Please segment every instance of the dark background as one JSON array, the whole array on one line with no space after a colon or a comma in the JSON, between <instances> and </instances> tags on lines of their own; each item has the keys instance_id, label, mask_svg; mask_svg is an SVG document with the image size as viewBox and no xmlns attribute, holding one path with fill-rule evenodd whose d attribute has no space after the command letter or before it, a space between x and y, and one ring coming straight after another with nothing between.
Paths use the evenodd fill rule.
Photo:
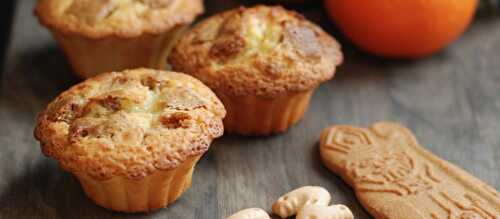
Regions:
<instances>
[{"instance_id":1,"label":"dark background","mask_svg":"<svg viewBox=\"0 0 500 219\"><path fill-rule=\"evenodd\" d=\"M8 38L10 34L10 28L11 24L12 14L14 10L14 5L15 1L13 0L8 0L3 2L2 3L2 9L0 9L0 41L0 70L3 71L4 55L7 46L8 40ZM1 71L0 74L1 76Z\"/></svg>"}]
</instances>

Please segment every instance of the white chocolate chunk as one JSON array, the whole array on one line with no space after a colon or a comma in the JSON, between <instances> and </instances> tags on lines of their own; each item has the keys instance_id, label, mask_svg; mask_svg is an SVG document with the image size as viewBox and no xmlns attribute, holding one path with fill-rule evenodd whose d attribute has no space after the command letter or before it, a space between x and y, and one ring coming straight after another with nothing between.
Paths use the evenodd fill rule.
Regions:
<instances>
[{"instance_id":1,"label":"white chocolate chunk","mask_svg":"<svg viewBox=\"0 0 500 219\"><path fill-rule=\"evenodd\" d=\"M270 217L264 210L257 208L248 208L250 209L245 209L238 212L226 218L227 219L270 219Z\"/></svg>"},{"instance_id":2,"label":"white chocolate chunk","mask_svg":"<svg viewBox=\"0 0 500 219\"><path fill-rule=\"evenodd\" d=\"M298 211L303 207L307 205L315 205L326 206L330 203L331 197L330 193L325 189L321 187L313 186L305 186L294 190L286 194L281 197L273 204L272 209L274 214L278 215L282 218L286 218L297 214Z\"/></svg>"},{"instance_id":3,"label":"white chocolate chunk","mask_svg":"<svg viewBox=\"0 0 500 219\"><path fill-rule=\"evenodd\" d=\"M303 207L298 213L295 219L354 219L354 217L352 213L349 208L343 205L322 206L316 205L310 205Z\"/></svg>"},{"instance_id":4,"label":"white chocolate chunk","mask_svg":"<svg viewBox=\"0 0 500 219\"><path fill-rule=\"evenodd\" d=\"M92 25L110 15L117 6L119 5L120 1L118 0L102 0L98 1L92 0L78 0L80 1L75 1L71 4L67 10L67 14L72 14L84 21Z\"/></svg>"}]
</instances>

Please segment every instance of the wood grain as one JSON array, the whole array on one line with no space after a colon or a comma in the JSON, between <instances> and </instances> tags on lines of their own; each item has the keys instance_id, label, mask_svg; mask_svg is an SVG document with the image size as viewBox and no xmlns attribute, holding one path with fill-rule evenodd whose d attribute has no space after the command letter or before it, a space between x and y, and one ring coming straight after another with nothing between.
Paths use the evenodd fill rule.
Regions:
<instances>
[{"instance_id":1,"label":"wood grain","mask_svg":"<svg viewBox=\"0 0 500 219\"><path fill-rule=\"evenodd\" d=\"M353 210L356 218L370 218L355 199L352 190L337 177L321 165L318 155L317 141L322 128L334 123L344 123L364 126L379 120L397 121L412 129L422 144L438 155L458 165L499 190L500 183L500 71L500 16L479 16L469 31L446 51L429 58L418 61L394 61L375 58L358 51L338 34L320 9L321 5L310 5L298 8L308 17L341 39L346 57L346 62L339 70L336 79L324 84L313 97L310 109L304 120L285 134L262 138L249 138L234 136L225 136L213 144L211 149L197 166L192 187L180 200L167 209L150 214L119 214L99 208L86 198L78 183L71 175L60 170L55 162L44 157L32 135L36 113L60 92L79 81L72 73L61 51L45 28L41 27L31 13L35 0L19 0L4 68L1 75L0 94L0 218L219 218L223 218L240 209L252 207L259 207L269 210L274 200L287 191L303 185L320 185L333 192L333 202L345 204ZM240 5L236 0L207 0L208 14Z\"/></svg>"}]
</instances>

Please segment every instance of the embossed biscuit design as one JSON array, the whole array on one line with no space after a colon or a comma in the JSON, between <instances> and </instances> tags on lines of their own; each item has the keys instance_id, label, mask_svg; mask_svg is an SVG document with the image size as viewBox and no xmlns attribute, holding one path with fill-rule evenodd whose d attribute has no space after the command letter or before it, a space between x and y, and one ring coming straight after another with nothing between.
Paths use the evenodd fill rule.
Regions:
<instances>
[{"instance_id":1,"label":"embossed biscuit design","mask_svg":"<svg viewBox=\"0 0 500 219\"><path fill-rule=\"evenodd\" d=\"M320 151L323 162L330 170L340 175L355 191L357 197L364 207L376 218L393 219L411 218L418 219L500 219L500 194L493 188L461 169L431 153L419 145L414 135L406 128L394 123L384 122L378 122L368 129L341 125L329 127L323 131L320 141Z\"/></svg>"}]
</instances>

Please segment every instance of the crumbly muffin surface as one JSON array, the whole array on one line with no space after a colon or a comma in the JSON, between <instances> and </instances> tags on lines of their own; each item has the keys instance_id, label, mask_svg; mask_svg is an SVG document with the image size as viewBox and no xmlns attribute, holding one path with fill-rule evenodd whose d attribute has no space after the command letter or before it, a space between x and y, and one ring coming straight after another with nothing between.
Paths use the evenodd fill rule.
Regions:
<instances>
[{"instance_id":1,"label":"crumbly muffin surface","mask_svg":"<svg viewBox=\"0 0 500 219\"><path fill-rule=\"evenodd\" d=\"M72 172L88 174L96 178L105 179L114 176L123 176L131 179L144 177L156 169L167 170L175 168L188 157L204 153L213 139L223 134L222 119L226 113L224 107L211 90L197 80L184 74L143 69L125 71L121 73L106 73L76 85L60 95L39 115L34 136L41 142L43 154L58 159L62 167Z\"/></svg>"},{"instance_id":2,"label":"crumbly muffin surface","mask_svg":"<svg viewBox=\"0 0 500 219\"><path fill-rule=\"evenodd\" d=\"M145 33L153 34L162 32L176 25L188 23L192 22L196 16L203 12L203 0L40 0L35 10L42 23L48 26L67 33L76 33L93 38L98 38L111 35L119 37L133 37Z\"/></svg>"},{"instance_id":3,"label":"crumbly muffin surface","mask_svg":"<svg viewBox=\"0 0 500 219\"><path fill-rule=\"evenodd\" d=\"M198 78L214 90L239 95L275 96L287 91L301 91L311 89L320 83L333 77L336 66L342 62L342 55L339 44L318 26L308 21L297 13L285 10L281 7L258 6L251 8L241 8L225 12L211 17L197 25L181 39L170 56L169 61L175 70L191 74Z\"/></svg>"}]
</instances>

